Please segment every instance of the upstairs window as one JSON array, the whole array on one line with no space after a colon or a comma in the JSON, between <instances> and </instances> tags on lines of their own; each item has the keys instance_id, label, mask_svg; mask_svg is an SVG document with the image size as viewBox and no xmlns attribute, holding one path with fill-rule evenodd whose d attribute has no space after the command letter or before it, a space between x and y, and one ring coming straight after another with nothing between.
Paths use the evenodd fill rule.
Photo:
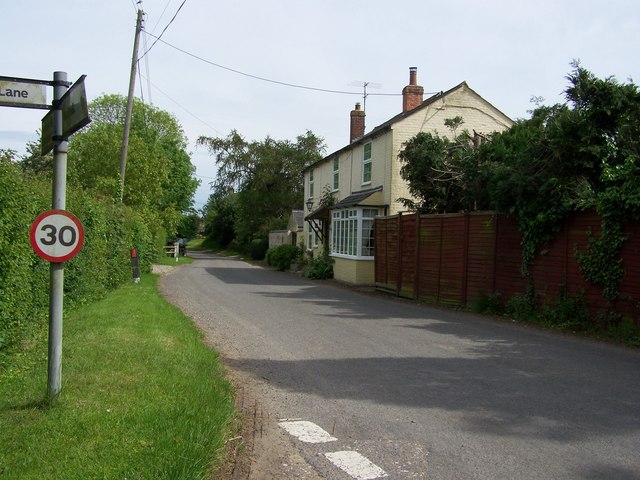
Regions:
<instances>
[{"instance_id":1,"label":"upstairs window","mask_svg":"<svg viewBox=\"0 0 640 480\"><path fill-rule=\"evenodd\" d=\"M339 188L339 158L335 158L333 161L333 191L337 191Z\"/></svg>"},{"instance_id":2,"label":"upstairs window","mask_svg":"<svg viewBox=\"0 0 640 480\"><path fill-rule=\"evenodd\" d=\"M314 196L314 171L310 169L309 173L308 186L308 198L313 198Z\"/></svg>"},{"instance_id":3,"label":"upstairs window","mask_svg":"<svg viewBox=\"0 0 640 480\"><path fill-rule=\"evenodd\" d=\"M363 151L362 174L362 184L367 184L371 183L372 161L371 148L372 144L368 143L364 145Z\"/></svg>"}]
</instances>

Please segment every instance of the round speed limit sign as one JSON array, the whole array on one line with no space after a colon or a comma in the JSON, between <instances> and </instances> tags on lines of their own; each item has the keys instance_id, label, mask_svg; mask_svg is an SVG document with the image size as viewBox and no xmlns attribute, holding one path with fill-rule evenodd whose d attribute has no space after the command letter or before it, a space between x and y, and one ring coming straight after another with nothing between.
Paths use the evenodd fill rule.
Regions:
<instances>
[{"instance_id":1,"label":"round speed limit sign","mask_svg":"<svg viewBox=\"0 0 640 480\"><path fill-rule=\"evenodd\" d=\"M64 210L48 210L39 215L31 226L30 233L30 239L32 247L37 255L51 262L57 263L61 263L71 259L79 252L83 245L84 241L84 231L79 219L72 214Z\"/></svg>"}]
</instances>

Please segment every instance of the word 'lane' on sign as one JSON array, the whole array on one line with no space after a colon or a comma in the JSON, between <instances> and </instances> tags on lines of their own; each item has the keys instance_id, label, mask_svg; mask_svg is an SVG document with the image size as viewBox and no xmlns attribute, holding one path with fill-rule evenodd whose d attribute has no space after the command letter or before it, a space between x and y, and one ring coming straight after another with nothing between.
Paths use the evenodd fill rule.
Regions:
<instances>
[{"instance_id":1,"label":"word 'lane' on sign","mask_svg":"<svg viewBox=\"0 0 640 480\"><path fill-rule=\"evenodd\" d=\"M61 263L71 259L79 252L83 245L84 241L84 231L81 223L79 219L69 212L62 210L49 210L39 215L33 223L30 232L30 238L32 247L37 255L53 263Z\"/></svg>"},{"instance_id":2,"label":"word 'lane' on sign","mask_svg":"<svg viewBox=\"0 0 640 480\"><path fill-rule=\"evenodd\" d=\"M47 108L46 93L46 85L39 83L31 83L11 81L4 80L0 77L0 106L8 106L34 108Z\"/></svg>"}]
</instances>

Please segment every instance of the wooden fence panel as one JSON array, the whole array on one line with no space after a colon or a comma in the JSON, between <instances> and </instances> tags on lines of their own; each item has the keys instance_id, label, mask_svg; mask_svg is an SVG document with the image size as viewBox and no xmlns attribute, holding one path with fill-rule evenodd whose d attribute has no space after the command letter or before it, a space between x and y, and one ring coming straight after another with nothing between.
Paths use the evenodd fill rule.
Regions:
<instances>
[{"instance_id":1,"label":"wooden fence panel","mask_svg":"<svg viewBox=\"0 0 640 480\"><path fill-rule=\"evenodd\" d=\"M382 217L376 219L374 224L375 246L375 279L376 287L382 289L396 292L397 286L399 268L397 255L399 235L397 217Z\"/></svg>"},{"instance_id":2,"label":"wooden fence panel","mask_svg":"<svg viewBox=\"0 0 640 480\"><path fill-rule=\"evenodd\" d=\"M516 294L520 294L525 292L527 285L526 281L522 276L522 260L521 245L522 237L515 223L505 216L499 215L496 219L496 259L494 283L494 292L500 292L502 299L507 299Z\"/></svg>"},{"instance_id":3,"label":"wooden fence panel","mask_svg":"<svg viewBox=\"0 0 640 480\"><path fill-rule=\"evenodd\" d=\"M589 240L589 234L599 236L601 232L601 221L599 216L592 212L580 212L571 216L565 224L565 231L561 233L567 236L567 251L565 281L566 288L566 292L570 295L584 294L585 301L589 304L593 312L606 308L606 303L602 295L602 288L591 285L587 282L581 272L579 263L576 257L576 251L586 252Z\"/></svg>"},{"instance_id":4,"label":"wooden fence panel","mask_svg":"<svg viewBox=\"0 0 640 480\"><path fill-rule=\"evenodd\" d=\"M469 216L467 275L467 282L465 303L469 303L482 296L490 294L495 291L494 283L496 256L496 224L498 216L484 213L478 214L474 213Z\"/></svg>"},{"instance_id":5,"label":"wooden fence panel","mask_svg":"<svg viewBox=\"0 0 640 480\"><path fill-rule=\"evenodd\" d=\"M462 305L464 301L465 281L466 274L465 270L466 260L466 216L462 215L458 215L443 218L441 249L441 263L439 283L439 303L454 306Z\"/></svg>"},{"instance_id":6,"label":"wooden fence panel","mask_svg":"<svg viewBox=\"0 0 640 480\"><path fill-rule=\"evenodd\" d=\"M439 282L441 267L442 223L442 219L431 216L426 217L420 217L419 230L419 257L417 261L417 268L420 273L417 291L417 298L426 302L437 303L439 300Z\"/></svg>"},{"instance_id":7,"label":"wooden fence panel","mask_svg":"<svg viewBox=\"0 0 640 480\"><path fill-rule=\"evenodd\" d=\"M620 298L616 306L616 310L623 315L627 315L636 319L640 319L640 223L636 223L626 225L622 232L628 237L622 249L621 256L625 273L620 289Z\"/></svg>"},{"instance_id":8,"label":"wooden fence panel","mask_svg":"<svg viewBox=\"0 0 640 480\"><path fill-rule=\"evenodd\" d=\"M403 296L429 302L455 306L464 306L485 295L500 291L502 301L526 292L528 280L522 276L521 236L514 222L503 215L481 212L470 214L448 215L408 215L380 218L376 219L376 286ZM601 219L593 212L580 212L568 218L563 229L544 249L531 266L531 280L540 303L554 303L563 292L570 295L583 294L593 314L607 307L600 287L590 285L583 277L575 251L586 252L590 236L597 237L601 231ZM627 237L621 255L625 275L620 286L620 297L615 306L617 312L640 321L640 223L626 225L623 231Z\"/></svg>"},{"instance_id":9,"label":"wooden fence panel","mask_svg":"<svg viewBox=\"0 0 640 480\"><path fill-rule=\"evenodd\" d=\"M398 253L401 268L399 274L399 281L397 289L398 295L409 298L415 298L416 270L415 253L418 249L416 229L417 215L403 215L399 217L399 224L401 243L401 247Z\"/></svg>"}]
</instances>

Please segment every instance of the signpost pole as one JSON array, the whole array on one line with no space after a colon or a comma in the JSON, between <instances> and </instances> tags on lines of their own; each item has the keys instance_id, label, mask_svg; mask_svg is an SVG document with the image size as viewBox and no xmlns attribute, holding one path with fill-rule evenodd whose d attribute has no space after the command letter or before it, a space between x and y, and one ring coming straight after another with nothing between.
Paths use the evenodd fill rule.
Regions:
<instances>
[{"instance_id":1,"label":"signpost pole","mask_svg":"<svg viewBox=\"0 0 640 480\"><path fill-rule=\"evenodd\" d=\"M64 263L56 263L50 262L50 298L48 352L48 395L50 401L54 400L61 391L61 378L63 305ZM54 72L53 124L54 138L54 163L52 197L52 209L65 210L66 198L66 183L68 143L62 138L63 132L62 112L60 100L68 88L67 72Z\"/></svg>"}]
</instances>

